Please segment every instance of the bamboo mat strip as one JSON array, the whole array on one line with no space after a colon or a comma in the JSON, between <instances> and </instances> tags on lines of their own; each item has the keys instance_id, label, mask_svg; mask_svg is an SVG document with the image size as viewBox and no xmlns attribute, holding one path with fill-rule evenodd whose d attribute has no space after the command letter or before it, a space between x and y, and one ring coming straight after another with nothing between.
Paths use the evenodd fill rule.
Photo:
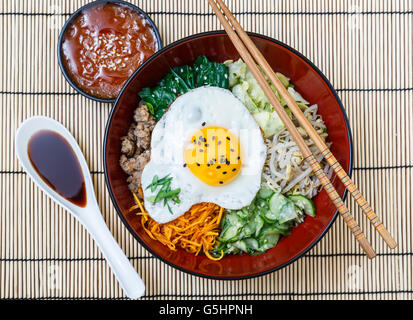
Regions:
<instances>
[{"instance_id":1,"label":"bamboo mat strip","mask_svg":"<svg viewBox=\"0 0 413 320\"><path fill-rule=\"evenodd\" d=\"M279 39L303 53L321 69L337 89L348 114L354 138L354 180L368 200L372 203L391 233L397 236L399 247L390 252L364 218L357 219L379 254L370 262L359 250L341 220L337 220L325 237L304 257L280 271L258 278L239 281L218 281L194 277L171 268L150 255L126 230L112 206L104 181L102 157L103 133L111 105L93 102L74 92L62 77L57 62L56 50L58 34L68 15L89 1L27 0L5 0L0 2L0 97L2 105L0 112L0 146L0 299L33 299L124 299L123 293L95 245L84 229L69 215L40 192L22 171L14 152L15 131L23 120L34 115L47 115L63 123L77 139L91 170L99 203L108 226L147 284L146 299L413 299L412 185L413 87L413 2L407 0L353 1L315 0L311 1L227 0L229 6L246 29ZM165 45L188 35L221 28L204 0L137 0L132 2L148 12L158 26ZM353 201L346 201L352 213L358 210Z\"/></svg>"}]
</instances>

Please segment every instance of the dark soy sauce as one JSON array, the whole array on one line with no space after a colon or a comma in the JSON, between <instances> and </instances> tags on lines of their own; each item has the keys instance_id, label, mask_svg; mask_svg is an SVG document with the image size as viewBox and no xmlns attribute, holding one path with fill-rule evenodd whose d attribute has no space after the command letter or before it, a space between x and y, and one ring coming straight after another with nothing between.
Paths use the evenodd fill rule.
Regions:
<instances>
[{"instance_id":1,"label":"dark soy sauce","mask_svg":"<svg viewBox=\"0 0 413 320\"><path fill-rule=\"evenodd\" d=\"M62 136L55 132L48 130L41 130L33 135L30 139L28 145L28 152L29 158L33 166L42 179L55 191L69 201L78 206L85 207L87 202L85 183L79 162L74 152L69 144Z\"/></svg>"}]
</instances>

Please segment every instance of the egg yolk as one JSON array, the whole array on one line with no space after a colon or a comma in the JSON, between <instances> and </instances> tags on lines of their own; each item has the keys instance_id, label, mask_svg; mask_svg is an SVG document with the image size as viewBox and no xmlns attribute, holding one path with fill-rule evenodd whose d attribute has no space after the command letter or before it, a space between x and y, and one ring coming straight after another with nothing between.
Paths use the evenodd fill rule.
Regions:
<instances>
[{"instance_id":1,"label":"egg yolk","mask_svg":"<svg viewBox=\"0 0 413 320\"><path fill-rule=\"evenodd\" d=\"M241 165L241 156L240 143L238 137L228 130L222 127L210 126L198 130L192 137L191 142L191 146L184 151L185 164L195 176L208 185L216 186L228 184L240 173Z\"/></svg>"}]
</instances>

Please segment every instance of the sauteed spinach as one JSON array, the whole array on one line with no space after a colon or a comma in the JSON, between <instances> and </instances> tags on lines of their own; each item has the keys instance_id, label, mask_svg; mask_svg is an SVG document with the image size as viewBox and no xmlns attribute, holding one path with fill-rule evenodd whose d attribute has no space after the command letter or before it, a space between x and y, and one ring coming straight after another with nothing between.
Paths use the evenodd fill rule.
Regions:
<instances>
[{"instance_id":1,"label":"sauteed spinach","mask_svg":"<svg viewBox=\"0 0 413 320\"><path fill-rule=\"evenodd\" d=\"M214 86L228 89L229 85L229 80L228 67L224 64L210 61L204 56L199 56L195 61L193 67L187 65L171 68L167 75L159 82L157 86L151 88L147 87L143 89L139 92L139 95L148 107L151 114L154 115L157 120L159 120L168 106L176 99L176 97L187 92L192 89L206 85Z\"/></svg>"}]
</instances>

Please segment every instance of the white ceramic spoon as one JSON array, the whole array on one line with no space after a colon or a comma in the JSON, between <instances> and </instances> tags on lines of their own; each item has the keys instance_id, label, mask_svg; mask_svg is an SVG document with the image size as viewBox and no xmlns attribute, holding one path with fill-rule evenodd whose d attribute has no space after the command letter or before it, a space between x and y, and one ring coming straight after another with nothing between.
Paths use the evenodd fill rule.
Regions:
<instances>
[{"instance_id":1,"label":"white ceramic spoon","mask_svg":"<svg viewBox=\"0 0 413 320\"><path fill-rule=\"evenodd\" d=\"M55 120L41 116L37 116L28 119L21 124L16 135L16 154L22 166L27 173L40 188L49 196L72 214L87 230L92 236L108 262L128 298L136 299L142 296L145 290L145 286L142 280L113 237L108 228L103 218L97 203L89 170L82 152L73 136L65 127ZM87 203L85 207L80 207L67 200L56 192L46 184L33 167L28 155L28 143L31 137L40 130L51 130L61 135L69 143L79 162L85 182L87 199ZM52 158L53 153L49 154Z\"/></svg>"}]
</instances>

